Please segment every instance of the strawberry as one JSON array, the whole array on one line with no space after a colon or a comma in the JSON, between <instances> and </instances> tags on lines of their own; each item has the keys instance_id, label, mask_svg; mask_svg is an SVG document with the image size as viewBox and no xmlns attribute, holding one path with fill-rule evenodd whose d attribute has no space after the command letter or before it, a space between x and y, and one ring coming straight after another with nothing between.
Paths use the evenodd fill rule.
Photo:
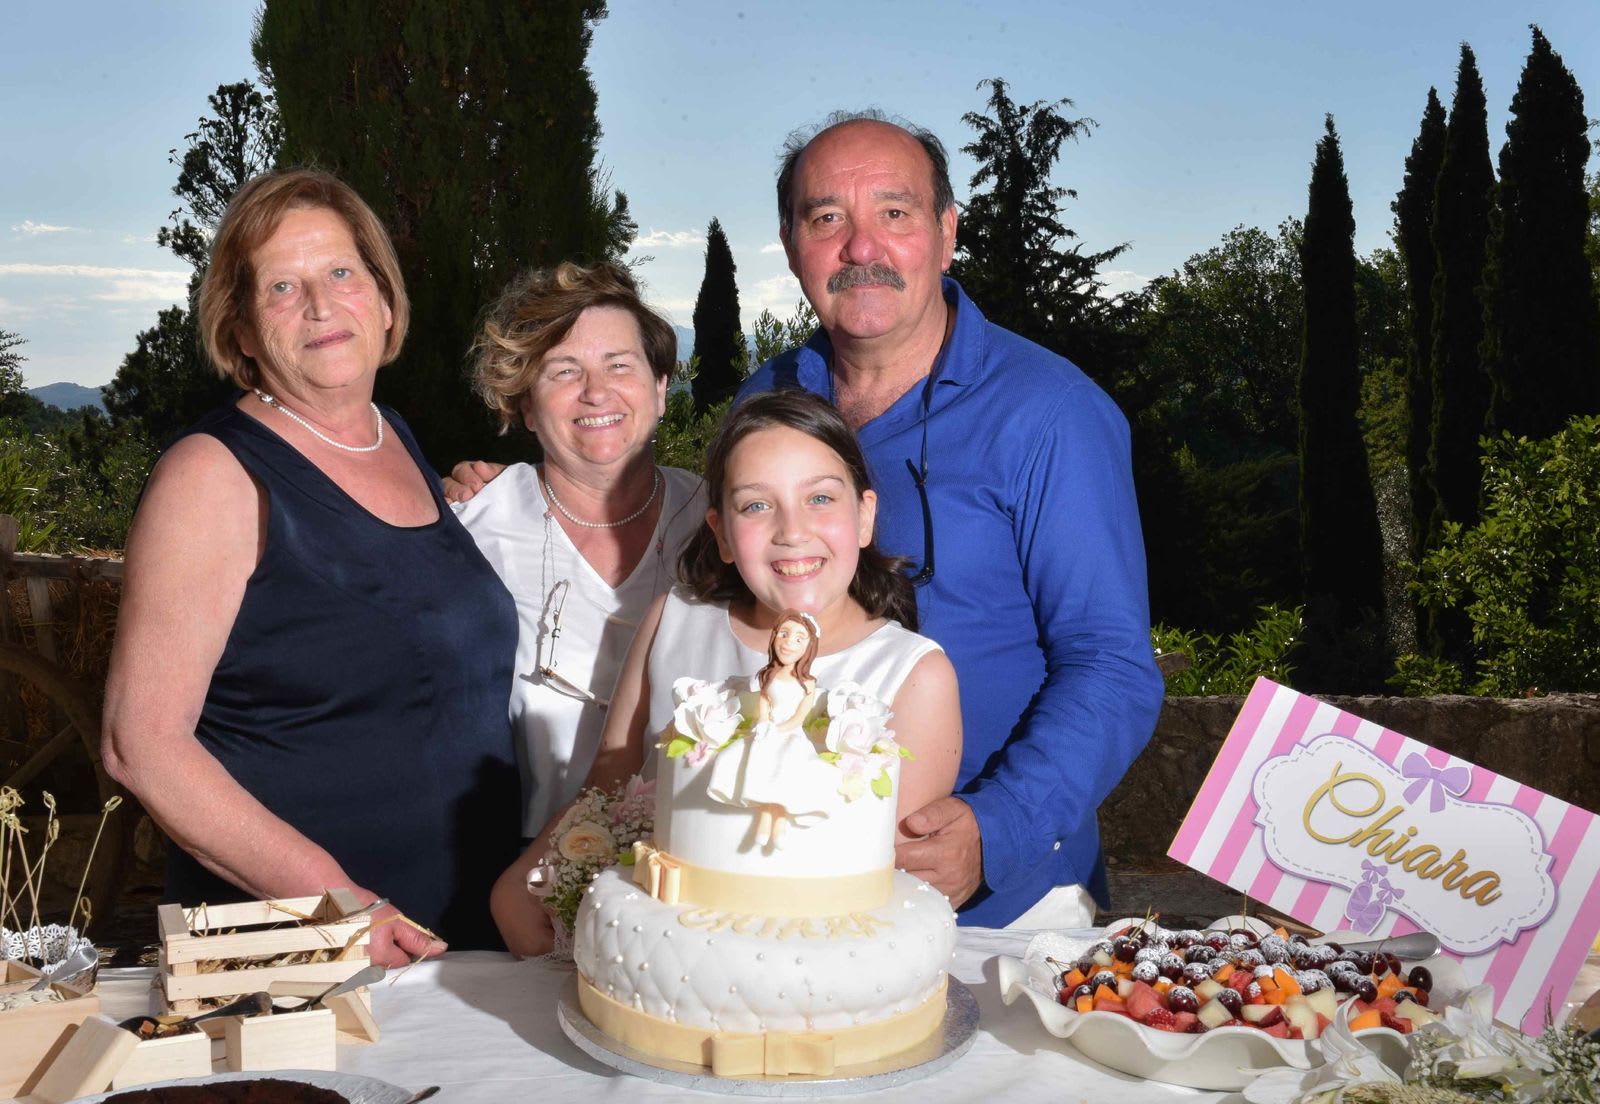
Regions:
<instances>
[{"instance_id":1,"label":"strawberry","mask_svg":"<svg viewBox=\"0 0 1600 1104\"><path fill-rule=\"evenodd\" d=\"M1174 1030L1176 1021L1173 1013L1162 1007L1157 1006L1149 1009L1140 1020L1147 1026L1163 1030Z\"/></svg>"}]
</instances>

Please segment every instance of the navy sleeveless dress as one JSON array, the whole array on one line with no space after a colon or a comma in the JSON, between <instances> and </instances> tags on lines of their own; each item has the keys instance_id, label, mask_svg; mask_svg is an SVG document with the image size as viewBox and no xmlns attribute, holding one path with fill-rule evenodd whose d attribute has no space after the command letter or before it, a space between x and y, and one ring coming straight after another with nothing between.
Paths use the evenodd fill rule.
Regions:
<instances>
[{"instance_id":1,"label":"navy sleeveless dress","mask_svg":"<svg viewBox=\"0 0 1600 1104\"><path fill-rule=\"evenodd\" d=\"M230 405L211 412L188 430L219 439L264 489L269 503L265 544L207 693L195 735L240 784L267 808L328 851L357 883L383 896L458 949L501 947L487 904L492 883L516 855L519 839L520 785L508 715L518 624L513 600L446 503L408 428L390 410L382 413L428 480L440 520L421 527L397 527L375 518L269 428ZM167 899L190 905L245 897L177 847L168 847Z\"/></svg>"}]
</instances>

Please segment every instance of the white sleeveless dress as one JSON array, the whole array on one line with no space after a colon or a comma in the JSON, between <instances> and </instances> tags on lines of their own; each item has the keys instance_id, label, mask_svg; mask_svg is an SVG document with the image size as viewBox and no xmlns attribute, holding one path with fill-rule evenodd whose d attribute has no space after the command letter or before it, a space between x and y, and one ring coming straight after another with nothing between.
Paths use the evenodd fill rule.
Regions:
<instances>
[{"instance_id":1,"label":"white sleeveless dress","mask_svg":"<svg viewBox=\"0 0 1600 1104\"><path fill-rule=\"evenodd\" d=\"M714 799L734 806L779 805L799 823L822 815L838 785L838 771L817 758L817 749L803 730L774 731L801 703L805 694L795 681L775 683L778 700L772 704L768 723L714 757L708 791ZM696 601L676 587L668 594L648 664L650 692L649 733L657 735L673 722L673 681L684 676L713 681L748 673L751 692L760 690L754 675L769 661L766 654L743 645L731 630L725 605ZM816 657L810 672L820 691L850 680L891 706L902 684L921 657L940 648L932 641L890 621L845 650Z\"/></svg>"}]
</instances>

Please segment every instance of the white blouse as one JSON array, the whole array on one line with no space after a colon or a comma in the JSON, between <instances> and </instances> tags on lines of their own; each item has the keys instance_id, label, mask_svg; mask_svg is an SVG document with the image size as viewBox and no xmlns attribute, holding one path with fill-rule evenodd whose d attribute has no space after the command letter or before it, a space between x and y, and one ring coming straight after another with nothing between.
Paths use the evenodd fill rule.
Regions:
<instances>
[{"instance_id":1,"label":"white blouse","mask_svg":"<svg viewBox=\"0 0 1600 1104\"><path fill-rule=\"evenodd\" d=\"M681 469L661 467L665 498L652 542L630 575L614 588L601 578L577 550L547 504L536 466L519 463L508 468L470 501L453 508L517 602L519 633L510 708L523 780L523 835L532 837L579 792L597 751L607 711L580 696L572 687L609 701L636 628L651 601L675 582L680 551L705 520L705 491L700 477ZM550 667L561 679L545 678L539 668ZM560 615L559 641L551 636Z\"/></svg>"}]
</instances>

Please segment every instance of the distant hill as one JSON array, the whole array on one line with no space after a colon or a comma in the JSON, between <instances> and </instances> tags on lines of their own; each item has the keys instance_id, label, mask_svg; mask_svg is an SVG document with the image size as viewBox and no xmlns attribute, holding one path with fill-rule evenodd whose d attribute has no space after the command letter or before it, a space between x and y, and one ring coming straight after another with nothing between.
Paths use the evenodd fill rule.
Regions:
<instances>
[{"instance_id":1,"label":"distant hill","mask_svg":"<svg viewBox=\"0 0 1600 1104\"><path fill-rule=\"evenodd\" d=\"M693 353L694 343L694 333L692 329L680 326L672 326L677 339L677 347L676 360L681 361L687 361Z\"/></svg>"},{"instance_id":2,"label":"distant hill","mask_svg":"<svg viewBox=\"0 0 1600 1104\"><path fill-rule=\"evenodd\" d=\"M65 411L69 411L89 406L104 408L100 389L63 382L27 389L27 393L46 405Z\"/></svg>"}]
</instances>

